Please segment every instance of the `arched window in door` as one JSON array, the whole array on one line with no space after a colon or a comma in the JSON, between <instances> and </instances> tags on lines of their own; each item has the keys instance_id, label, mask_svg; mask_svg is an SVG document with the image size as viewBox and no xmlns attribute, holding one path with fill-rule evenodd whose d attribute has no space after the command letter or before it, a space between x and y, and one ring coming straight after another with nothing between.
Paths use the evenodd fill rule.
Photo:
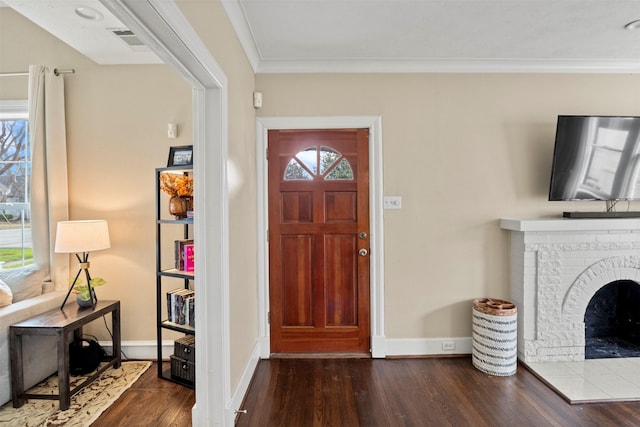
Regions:
<instances>
[{"instance_id":1,"label":"arched window in door","mask_svg":"<svg viewBox=\"0 0 640 427\"><path fill-rule=\"evenodd\" d=\"M309 147L297 153L290 161L285 171L284 180L312 180L317 178L328 180L354 180L353 170L348 160L342 154L335 150L328 147L319 146Z\"/></svg>"}]
</instances>

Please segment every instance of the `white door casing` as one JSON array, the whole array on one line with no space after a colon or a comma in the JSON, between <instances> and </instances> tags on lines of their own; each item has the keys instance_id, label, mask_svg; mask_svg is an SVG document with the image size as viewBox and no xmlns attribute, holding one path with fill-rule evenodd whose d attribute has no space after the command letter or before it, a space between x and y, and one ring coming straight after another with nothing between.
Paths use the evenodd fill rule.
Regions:
<instances>
[{"instance_id":1,"label":"white door casing","mask_svg":"<svg viewBox=\"0 0 640 427\"><path fill-rule=\"evenodd\" d=\"M192 424L196 426L233 426L234 414L231 406L230 365L229 274L228 197L227 188L228 106L227 77L174 2L167 0L99 0L162 59L193 87L193 130L195 199L199 201L195 208L194 236L200 249L196 252L197 275L195 280L198 345L196 353L196 375L198 383L196 390L196 402L192 411Z\"/></svg>"},{"instance_id":2,"label":"white door casing","mask_svg":"<svg viewBox=\"0 0 640 427\"><path fill-rule=\"evenodd\" d=\"M320 129L369 128L370 218L370 258L371 264L370 279L371 287L370 318L371 334L371 353L373 358L384 358L386 354L386 345L384 333L384 263L382 147L382 121L380 116L348 116L344 117L260 117L256 119L256 155L257 181L257 222L258 240L257 244L258 282L258 306L260 358L270 358L270 343L268 317L269 309L269 295L268 224L268 176L266 152L269 129Z\"/></svg>"}]
</instances>

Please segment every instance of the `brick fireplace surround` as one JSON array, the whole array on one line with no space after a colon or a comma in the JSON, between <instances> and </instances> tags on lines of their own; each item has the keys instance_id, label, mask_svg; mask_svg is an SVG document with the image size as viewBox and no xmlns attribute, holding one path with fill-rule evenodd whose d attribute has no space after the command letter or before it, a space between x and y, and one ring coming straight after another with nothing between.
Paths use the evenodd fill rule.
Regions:
<instances>
[{"instance_id":1,"label":"brick fireplace surround","mask_svg":"<svg viewBox=\"0 0 640 427\"><path fill-rule=\"evenodd\" d=\"M500 219L500 228L510 231L511 253L511 300L516 304L518 311L518 357L523 363L558 361L583 361L585 353L585 328L584 317L587 306L594 294L605 285L620 280L630 280L640 284L640 219L620 219Z\"/></svg>"}]
</instances>

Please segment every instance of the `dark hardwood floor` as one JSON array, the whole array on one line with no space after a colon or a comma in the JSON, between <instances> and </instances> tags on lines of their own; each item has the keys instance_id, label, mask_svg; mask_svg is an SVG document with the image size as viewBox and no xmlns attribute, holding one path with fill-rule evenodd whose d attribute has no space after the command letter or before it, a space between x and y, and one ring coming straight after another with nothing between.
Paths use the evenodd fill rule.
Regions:
<instances>
[{"instance_id":1,"label":"dark hardwood floor","mask_svg":"<svg viewBox=\"0 0 640 427\"><path fill-rule=\"evenodd\" d=\"M509 377L496 377L485 374L473 368L469 357L453 358L393 359L273 359L260 361L242 407L248 412L237 417L237 426L280 426L295 427L318 426L357 427L434 426L554 426L571 427L640 426L640 402L570 405L523 367L519 365L517 374ZM155 364L93 423L92 427L111 426L190 426L195 394L193 390L158 378Z\"/></svg>"},{"instance_id":2,"label":"dark hardwood floor","mask_svg":"<svg viewBox=\"0 0 640 427\"><path fill-rule=\"evenodd\" d=\"M94 427L133 426L137 427L148 426L158 427L171 426L185 427L191 425L191 411L195 401L195 391L157 377L157 366L155 363L90 426Z\"/></svg>"},{"instance_id":3,"label":"dark hardwood floor","mask_svg":"<svg viewBox=\"0 0 640 427\"><path fill-rule=\"evenodd\" d=\"M522 366L518 367L517 375L507 377L496 377L485 374L472 367L470 357L452 358L394 359L272 359L259 362L243 406L247 413L237 416L237 426L278 426L297 427L314 426L365 427L382 426L563 426L640 426L640 402L570 405Z\"/></svg>"}]
</instances>

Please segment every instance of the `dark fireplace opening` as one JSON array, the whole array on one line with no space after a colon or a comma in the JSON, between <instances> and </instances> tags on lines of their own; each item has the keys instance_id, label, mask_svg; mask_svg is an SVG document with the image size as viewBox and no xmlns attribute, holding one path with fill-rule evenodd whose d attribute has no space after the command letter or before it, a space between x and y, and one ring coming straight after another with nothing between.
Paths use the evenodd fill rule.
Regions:
<instances>
[{"instance_id":1,"label":"dark fireplace opening","mask_svg":"<svg viewBox=\"0 0 640 427\"><path fill-rule=\"evenodd\" d=\"M596 292L588 304L585 316L585 359L613 358L626 357L640 357L640 285L634 281L626 280L619 280L606 285Z\"/></svg>"}]
</instances>

